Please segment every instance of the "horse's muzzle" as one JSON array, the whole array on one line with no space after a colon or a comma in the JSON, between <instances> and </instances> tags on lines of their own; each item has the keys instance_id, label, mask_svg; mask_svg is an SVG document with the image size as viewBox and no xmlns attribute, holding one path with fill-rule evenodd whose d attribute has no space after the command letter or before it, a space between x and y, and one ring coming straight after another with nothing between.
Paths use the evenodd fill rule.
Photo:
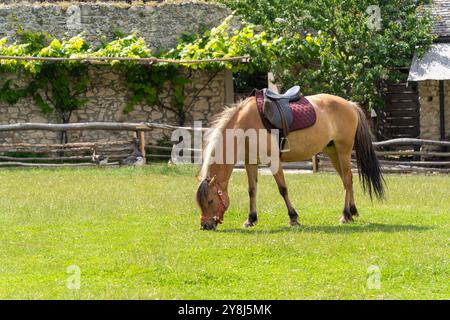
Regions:
<instances>
[{"instance_id":1,"label":"horse's muzzle","mask_svg":"<svg viewBox=\"0 0 450 320\"><path fill-rule=\"evenodd\" d=\"M217 225L214 221L210 221L212 222L202 222L200 226L200 229L203 230L215 230Z\"/></svg>"}]
</instances>

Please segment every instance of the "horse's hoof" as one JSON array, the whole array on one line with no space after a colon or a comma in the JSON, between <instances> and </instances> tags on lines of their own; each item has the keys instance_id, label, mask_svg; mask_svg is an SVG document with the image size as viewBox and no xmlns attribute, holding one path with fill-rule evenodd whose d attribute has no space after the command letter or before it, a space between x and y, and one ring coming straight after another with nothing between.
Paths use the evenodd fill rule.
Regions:
<instances>
[{"instance_id":1,"label":"horse's hoof","mask_svg":"<svg viewBox=\"0 0 450 320\"><path fill-rule=\"evenodd\" d=\"M252 221L254 222L247 220L243 225L243 227L248 228L256 226L256 221Z\"/></svg>"},{"instance_id":2,"label":"horse's hoof","mask_svg":"<svg viewBox=\"0 0 450 320\"><path fill-rule=\"evenodd\" d=\"M350 223L353 219L352 218L345 215L342 215L339 221L340 224L346 224Z\"/></svg>"},{"instance_id":3,"label":"horse's hoof","mask_svg":"<svg viewBox=\"0 0 450 320\"><path fill-rule=\"evenodd\" d=\"M300 226L299 222L296 220L291 220L290 222L290 226L293 227L295 227Z\"/></svg>"},{"instance_id":4,"label":"horse's hoof","mask_svg":"<svg viewBox=\"0 0 450 320\"><path fill-rule=\"evenodd\" d=\"M350 208L350 212L353 217L358 217L359 215L358 211L355 205L351 205Z\"/></svg>"}]
</instances>

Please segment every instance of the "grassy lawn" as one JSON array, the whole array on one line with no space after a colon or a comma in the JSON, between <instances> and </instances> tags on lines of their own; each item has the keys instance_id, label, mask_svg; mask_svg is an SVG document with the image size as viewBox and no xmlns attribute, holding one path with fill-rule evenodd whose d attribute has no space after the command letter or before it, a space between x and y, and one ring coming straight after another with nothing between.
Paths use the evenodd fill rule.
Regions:
<instances>
[{"instance_id":1,"label":"grassy lawn","mask_svg":"<svg viewBox=\"0 0 450 320\"><path fill-rule=\"evenodd\" d=\"M99 299L109 298L140 299L388 299L450 299L450 176L389 175L386 179L388 184L388 200L382 203L371 203L356 183L356 200L361 216L351 225L339 226L338 221L343 203L343 190L338 176L333 174L288 175L287 180L292 200L300 215L301 228L289 228L287 212L272 177L261 174L258 193L259 223L255 229L245 230L241 227L247 215L248 202L245 173L234 173L232 178L231 207L217 232L199 231L199 215L194 199L197 183L194 177L196 170L190 167L167 167L162 164L145 168L56 170L0 170L0 298ZM81 271L80 290L67 289L67 266L77 265ZM367 284L369 266L377 266L381 272L380 289L369 289Z\"/></svg>"}]
</instances>

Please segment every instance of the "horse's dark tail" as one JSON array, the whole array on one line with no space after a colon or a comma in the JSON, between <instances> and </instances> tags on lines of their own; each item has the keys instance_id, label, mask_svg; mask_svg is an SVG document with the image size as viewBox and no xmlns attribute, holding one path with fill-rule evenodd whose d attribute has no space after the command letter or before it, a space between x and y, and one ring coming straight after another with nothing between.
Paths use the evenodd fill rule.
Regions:
<instances>
[{"instance_id":1,"label":"horse's dark tail","mask_svg":"<svg viewBox=\"0 0 450 320\"><path fill-rule=\"evenodd\" d=\"M371 199L374 192L378 200L384 198L384 178L383 178L379 162L373 147L369 126L367 122L366 117L362 109L357 104L353 104L358 113L358 125L355 138L355 150L358 170L360 181L362 182L363 190L368 192Z\"/></svg>"}]
</instances>

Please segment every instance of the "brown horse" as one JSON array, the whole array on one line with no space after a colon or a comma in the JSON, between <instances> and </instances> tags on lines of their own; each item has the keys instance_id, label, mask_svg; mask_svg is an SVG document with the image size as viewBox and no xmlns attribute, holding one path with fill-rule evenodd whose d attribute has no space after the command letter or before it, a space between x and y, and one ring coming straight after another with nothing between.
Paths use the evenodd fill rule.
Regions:
<instances>
[{"instance_id":1,"label":"brown horse","mask_svg":"<svg viewBox=\"0 0 450 320\"><path fill-rule=\"evenodd\" d=\"M342 180L345 190L345 197L343 213L340 219L340 223L348 223L359 214L355 205L351 166L351 156L353 148L355 149L357 164L364 191L368 191L371 198L373 193L379 198L384 196L383 179L377 158L373 148L369 127L363 112L356 103L348 101L340 97L327 94L319 94L306 97L314 107L316 114L316 122L311 127L289 133L290 151L281 153L281 161L285 162L300 161L309 159L319 152L326 153ZM214 132L207 137L204 152L204 161L199 175L200 183L197 192L197 202L201 210L201 229L215 229L223 220L224 213L229 206L228 185L235 164L238 159L236 155L231 162L221 163L214 163L211 159L213 153L217 152L218 143L225 153L227 149L227 136L223 134L227 129L234 131L238 129L246 130L251 129L264 129L257 107L255 97L250 97L232 107L226 109L217 116L213 124ZM257 218L256 199L258 164L249 162L247 156L245 164L248 178L248 190L250 201L250 208L248 218L244 224L245 228L257 225ZM286 204L291 226L298 225L298 215L290 200L281 164L278 161L278 168L273 173L278 189ZM267 153L275 152L268 142ZM247 152L251 144L246 140L244 145Z\"/></svg>"}]
</instances>

